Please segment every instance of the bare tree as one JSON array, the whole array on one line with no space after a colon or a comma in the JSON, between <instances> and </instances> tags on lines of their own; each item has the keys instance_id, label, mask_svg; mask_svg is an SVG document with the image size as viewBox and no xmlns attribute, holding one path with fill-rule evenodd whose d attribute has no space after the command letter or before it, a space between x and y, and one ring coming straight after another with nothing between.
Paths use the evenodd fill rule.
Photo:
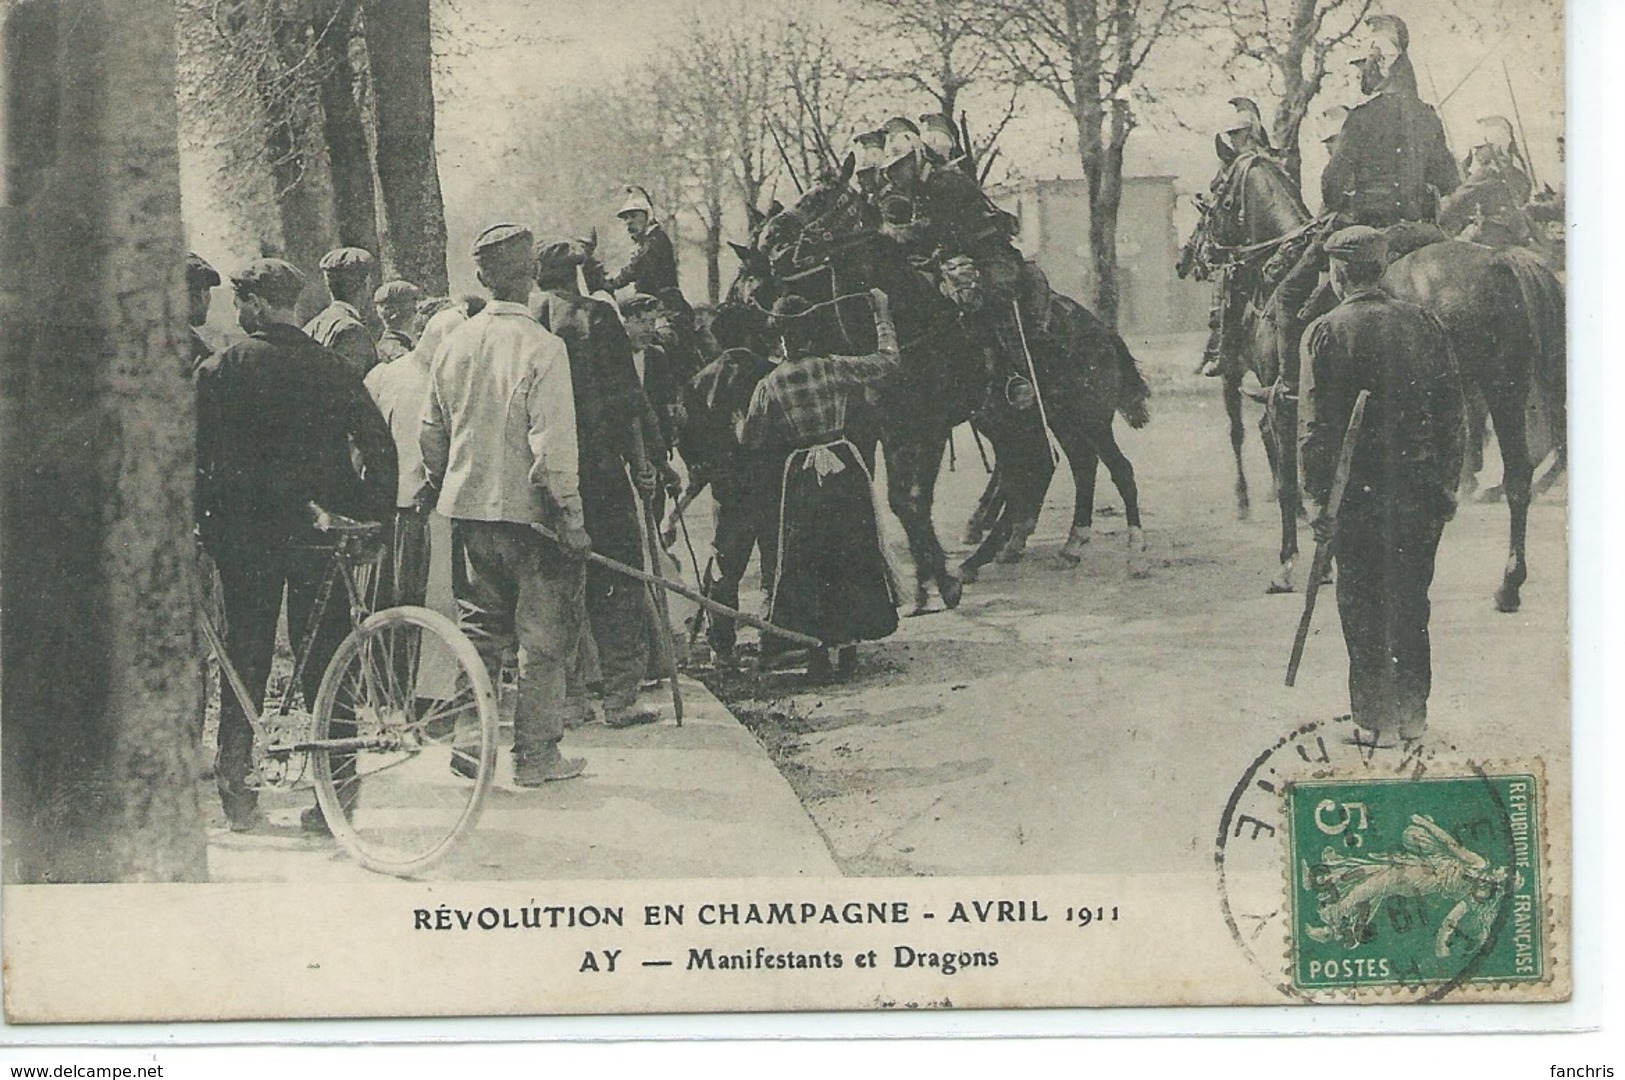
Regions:
<instances>
[{"instance_id":1,"label":"bare tree","mask_svg":"<svg viewBox=\"0 0 1625 1080\"><path fill-rule=\"evenodd\" d=\"M1228 64L1261 68L1276 96L1270 131L1277 147L1283 151L1289 175L1298 181L1301 170L1300 130L1328 74L1330 57L1354 36L1373 7L1373 0L1208 0L1213 20L1233 39Z\"/></svg>"},{"instance_id":2,"label":"bare tree","mask_svg":"<svg viewBox=\"0 0 1625 1080\"><path fill-rule=\"evenodd\" d=\"M322 122L332 178L338 245L361 247L376 254L380 252L377 201L369 134L357 94L366 91L365 51L361 44L356 0L313 0L311 36L317 59Z\"/></svg>"},{"instance_id":3,"label":"bare tree","mask_svg":"<svg viewBox=\"0 0 1625 1080\"><path fill-rule=\"evenodd\" d=\"M1010 51L1002 45L1018 5L987 3L976 0L869 0L860 19L879 59L872 65L857 60L848 67L859 78L873 78L928 96L935 107L951 123L957 123L967 91L979 87L997 91L1001 105L990 122L979 117L970 150L974 160L984 161L991 155L1000 135L1015 116L1024 80L1024 68L1010 63Z\"/></svg>"},{"instance_id":4,"label":"bare tree","mask_svg":"<svg viewBox=\"0 0 1625 1080\"><path fill-rule=\"evenodd\" d=\"M801 15L788 20L770 44L772 77L769 81L767 102L775 145L768 171L770 176L790 168L797 183L808 182L831 167L844 142L843 130L862 92L863 81L853 78L844 58L852 52L854 43L812 18ZM749 204L761 209L759 200L753 198Z\"/></svg>"},{"instance_id":5,"label":"bare tree","mask_svg":"<svg viewBox=\"0 0 1625 1080\"><path fill-rule=\"evenodd\" d=\"M1070 112L1076 129L1077 149L1088 187L1092 294L1090 305L1097 315L1115 327L1119 303L1117 231L1123 184L1124 149L1136 125L1133 96L1135 81L1157 46L1192 13L1191 0L997 0L989 5L1005 18L1002 40L1005 55L1017 77L1052 94Z\"/></svg>"}]
</instances>

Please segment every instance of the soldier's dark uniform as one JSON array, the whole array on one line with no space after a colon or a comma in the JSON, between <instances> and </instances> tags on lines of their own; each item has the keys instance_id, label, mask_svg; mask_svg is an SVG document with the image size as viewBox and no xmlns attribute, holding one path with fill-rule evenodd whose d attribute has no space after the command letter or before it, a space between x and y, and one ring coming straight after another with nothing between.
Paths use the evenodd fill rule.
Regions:
<instances>
[{"instance_id":1,"label":"soldier's dark uniform","mask_svg":"<svg viewBox=\"0 0 1625 1080\"><path fill-rule=\"evenodd\" d=\"M1435 109L1420 100L1409 59L1401 54L1376 94L1350 111L1321 179L1323 211L1341 215L1349 222L1382 228L1404 221L1432 221L1436 219L1438 199L1453 192L1460 182L1457 165L1449 150L1443 127Z\"/></svg>"},{"instance_id":2,"label":"soldier's dark uniform","mask_svg":"<svg viewBox=\"0 0 1625 1080\"><path fill-rule=\"evenodd\" d=\"M613 290L632 285L637 293L657 296L663 289L679 287L676 256L670 237L658 222L651 222L636 246L633 254L627 265L609 280L609 287Z\"/></svg>"},{"instance_id":3,"label":"soldier's dark uniform","mask_svg":"<svg viewBox=\"0 0 1625 1080\"><path fill-rule=\"evenodd\" d=\"M1345 431L1359 391L1371 391L1336 525L1337 600L1349 659L1348 683L1354 723L1382 737L1416 738L1424 732L1431 679L1428 594L1443 525L1453 516L1463 449L1463 407L1461 386L1443 329L1432 315L1375 284L1350 291L1334 310L1313 322L1304 334L1300 402L1300 465L1304 488L1322 508L1327 504ZM1330 257L1384 265L1382 236L1369 228L1355 227L1335 233L1326 244Z\"/></svg>"},{"instance_id":4,"label":"soldier's dark uniform","mask_svg":"<svg viewBox=\"0 0 1625 1080\"><path fill-rule=\"evenodd\" d=\"M1277 294L1289 318L1279 324L1283 357L1287 359L1286 382L1293 385L1297 374L1291 362L1297 358L1298 322L1289 316L1308 318L1324 312L1331 301L1329 293L1315 291L1321 270L1325 269L1324 239L1332 230L1358 224L1382 229L1408 222L1435 223L1440 198L1456 189L1460 179L1438 115L1417 93L1414 71L1406 54L1399 54L1373 97L1351 109L1332 147L1332 153L1321 179L1324 216L1328 219L1318 241L1311 243L1282 281ZM1437 228L1407 231L1439 238Z\"/></svg>"}]
</instances>

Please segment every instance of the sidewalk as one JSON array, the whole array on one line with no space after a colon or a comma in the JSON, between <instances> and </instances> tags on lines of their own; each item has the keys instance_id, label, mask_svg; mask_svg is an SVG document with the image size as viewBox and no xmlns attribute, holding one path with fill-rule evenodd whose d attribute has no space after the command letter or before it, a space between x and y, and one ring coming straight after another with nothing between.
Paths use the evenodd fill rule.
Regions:
<instances>
[{"instance_id":1,"label":"sidewalk","mask_svg":"<svg viewBox=\"0 0 1625 1080\"><path fill-rule=\"evenodd\" d=\"M584 777L531 790L513 787L511 755L504 751L476 830L425 878L436 880L626 879L766 876L840 876L823 838L760 744L702 684L685 677L681 682L686 718L680 729L671 722L669 691L649 692L644 699L653 703L664 692L664 718L656 724L616 732L599 725L569 731L562 746L568 755L586 757L589 766ZM210 829L208 860L212 880L230 882L376 882L384 879L355 865L330 839L306 836L299 831L298 815L314 798L308 791L261 798L270 826L249 835Z\"/></svg>"}]
</instances>

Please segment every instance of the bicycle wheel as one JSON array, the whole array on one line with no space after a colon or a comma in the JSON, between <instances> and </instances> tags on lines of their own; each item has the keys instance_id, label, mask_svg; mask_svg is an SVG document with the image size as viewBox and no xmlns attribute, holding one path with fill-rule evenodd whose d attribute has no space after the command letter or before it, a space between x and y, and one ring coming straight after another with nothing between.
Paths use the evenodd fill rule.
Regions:
<instances>
[{"instance_id":1,"label":"bicycle wheel","mask_svg":"<svg viewBox=\"0 0 1625 1080\"><path fill-rule=\"evenodd\" d=\"M498 709L495 692L477 651L451 620L427 608L397 607L375 613L345 639L324 673L314 710L313 737L309 747L319 803L336 840L363 865L373 870L403 876L418 874L442 858L475 823L494 774L497 756Z\"/></svg>"}]
</instances>

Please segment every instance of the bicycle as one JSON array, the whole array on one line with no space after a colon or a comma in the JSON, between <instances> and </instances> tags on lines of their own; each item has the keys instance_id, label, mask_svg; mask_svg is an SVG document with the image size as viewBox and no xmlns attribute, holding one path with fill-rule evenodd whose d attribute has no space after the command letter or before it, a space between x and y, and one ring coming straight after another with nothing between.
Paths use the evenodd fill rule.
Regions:
<instances>
[{"instance_id":1,"label":"bicycle","mask_svg":"<svg viewBox=\"0 0 1625 1080\"><path fill-rule=\"evenodd\" d=\"M313 503L309 507L316 530L331 540L332 564L321 585L280 700L261 709L227 655L222 634L208 610L198 610L200 627L255 735L247 786L260 790L290 791L313 783L321 810L335 840L366 869L398 876L416 875L445 857L475 825L495 774L498 734L498 702L487 671L474 646L451 619L425 607L399 606L373 611L368 601L384 526L332 514ZM343 581L353 627L329 661L310 709L300 709L300 679L334 588Z\"/></svg>"}]
</instances>

